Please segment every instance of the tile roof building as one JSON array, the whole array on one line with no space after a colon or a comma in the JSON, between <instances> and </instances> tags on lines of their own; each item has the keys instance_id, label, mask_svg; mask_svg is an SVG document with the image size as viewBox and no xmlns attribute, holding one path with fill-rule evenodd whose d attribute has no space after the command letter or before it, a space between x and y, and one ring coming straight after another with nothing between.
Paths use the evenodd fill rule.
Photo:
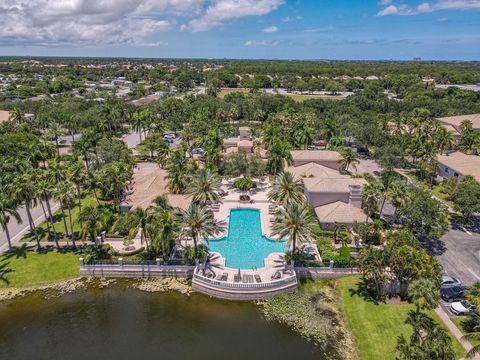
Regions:
<instances>
[{"instance_id":1,"label":"tile roof building","mask_svg":"<svg viewBox=\"0 0 480 360\"><path fill-rule=\"evenodd\" d=\"M480 156L474 155L467 155L461 152L456 151L445 155L441 155L437 156L438 168L440 176L447 178L453 176L454 176L460 179L464 176L469 175L473 176L476 180L480 182Z\"/></svg>"}]
</instances>

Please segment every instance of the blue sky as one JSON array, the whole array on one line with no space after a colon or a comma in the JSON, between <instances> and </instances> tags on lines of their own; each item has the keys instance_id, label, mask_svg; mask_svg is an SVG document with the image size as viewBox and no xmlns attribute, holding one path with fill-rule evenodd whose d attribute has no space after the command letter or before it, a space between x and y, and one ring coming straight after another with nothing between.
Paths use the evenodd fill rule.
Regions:
<instances>
[{"instance_id":1,"label":"blue sky","mask_svg":"<svg viewBox=\"0 0 480 360\"><path fill-rule=\"evenodd\" d=\"M245 58L318 59L392 59L409 60L416 56L434 60L480 60L480 0L329 0L59 0L37 0L25 3L21 0L1 0L0 10L0 55L48 55L93 56Z\"/></svg>"}]
</instances>

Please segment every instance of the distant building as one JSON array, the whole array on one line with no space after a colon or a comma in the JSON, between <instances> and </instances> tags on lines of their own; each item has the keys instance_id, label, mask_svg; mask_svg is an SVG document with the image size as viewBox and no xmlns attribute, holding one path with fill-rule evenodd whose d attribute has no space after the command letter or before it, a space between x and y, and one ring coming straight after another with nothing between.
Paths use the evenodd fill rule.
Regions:
<instances>
[{"instance_id":1,"label":"distant building","mask_svg":"<svg viewBox=\"0 0 480 360\"><path fill-rule=\"evenodd\" d=\"M11 117L11 112L9 111L4 110L0 110L0 123L7 122ZM34 116L34 114L29 113L25 113L24 116L25 121L33 120Z\"/></svg>"},{"instance_id":2,"label":"distant building","mask_svg":"<svg viewBox=\"0 0 480 360\"><path fill-rule=\"evenodd\" d=\"M475 130L480 130L480 114L471 114L469 115L462 115L446 117L438 118L438 119L442 124L442 126L448 130L453 136L455 141L458 142L462 136L460 127L463 121L468 120L472 123L472 128Z\"/></svg>"},{"instance_id":3,"label":"distant building","mask_svg":"<svg viewBox=\"0 0 480 360\"><path fill-rule=\"evenodd\" d=\"M422 60L422 58L420 57L415 57L414 56L413 61L417 62L421 62Z\"/></svg>"},{"instance_id":4,"label":"distant building","mask_svg":"<svg viewBox=\"0 0 480 360\"><path fill-rule=\"evenodd\" d=\"M249 127L239 127L239 136L235 137L227 138L223 140L223 146L224 150L227 154L230 153L237 152L240 150L242 150L249 154L253 153L253 142L251 138L251 131Z\"/></svg>"}]
</instances>

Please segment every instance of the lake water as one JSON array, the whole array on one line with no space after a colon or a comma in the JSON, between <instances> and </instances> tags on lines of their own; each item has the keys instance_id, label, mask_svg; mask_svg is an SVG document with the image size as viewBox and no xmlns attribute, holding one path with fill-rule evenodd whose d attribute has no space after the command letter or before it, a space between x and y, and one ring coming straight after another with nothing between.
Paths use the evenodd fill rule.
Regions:
<instances>
[{"instance_id":1,"label":"lake water","mask_svg":"<svg viewBox=\"0 0 480 360\"><path fill-rule=\"evenodd\" d=\"M324 358L320 350L286 327L275 322L266 320L254 303L220 301L198 294L187 296L176 292L160 293L149 293L127 287L123 284L115 284L102 289L92 287L58 297L46 298L45 293L39 292L4 303L0 303L0 359L17 360L33 359L38 360L89 360L194 359L259 360L286 359L319 360Z\"/></svg>"}]
</instances>

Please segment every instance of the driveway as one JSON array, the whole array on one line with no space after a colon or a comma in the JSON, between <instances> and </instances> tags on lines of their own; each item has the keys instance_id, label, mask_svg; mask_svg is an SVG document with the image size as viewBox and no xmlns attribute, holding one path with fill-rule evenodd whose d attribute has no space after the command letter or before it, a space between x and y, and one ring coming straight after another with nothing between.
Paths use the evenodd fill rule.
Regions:
<instances>
[{"instance_id":1,"label":"driveway","mask_svg":"<svg viewBox=\"0 0 480 360\"><path fill-rule=\"evenodd\" d=\"M480 280L480 233L474 232L467 233L464 230L453 225L445 235L439 240L422 241L422 245L431 253L435 255L444 268L444 273L458 279L467 285L470 285L475 282Z\"/></svg>"}]
</instances>

